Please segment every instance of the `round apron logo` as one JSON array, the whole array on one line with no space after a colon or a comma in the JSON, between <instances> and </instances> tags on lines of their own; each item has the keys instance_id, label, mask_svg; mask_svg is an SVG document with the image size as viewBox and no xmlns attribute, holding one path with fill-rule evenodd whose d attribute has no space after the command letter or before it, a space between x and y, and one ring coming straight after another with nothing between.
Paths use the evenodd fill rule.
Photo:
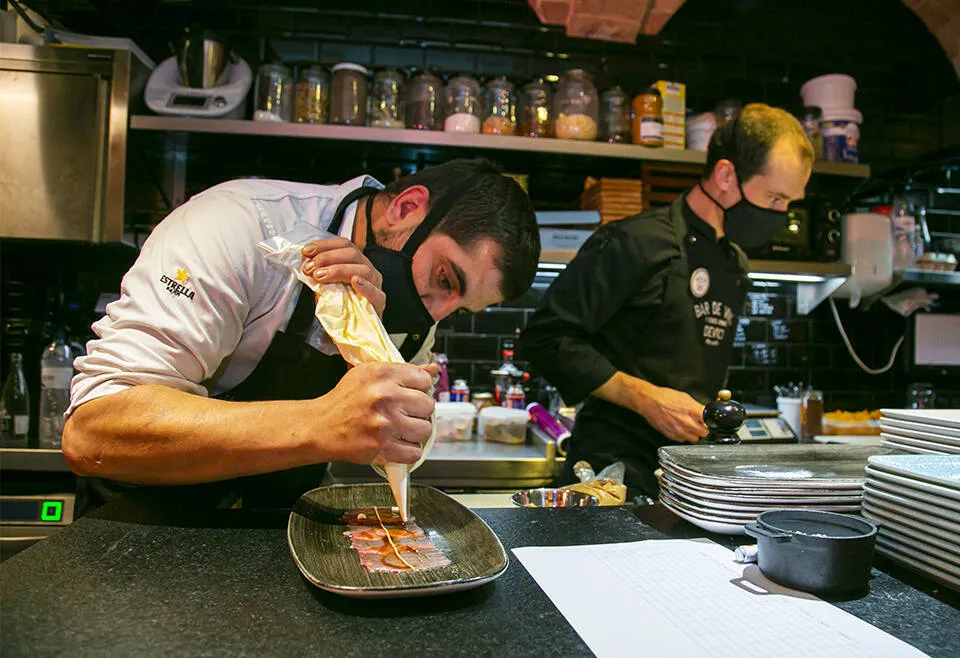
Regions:
<instances>
[{"instance_id":1,"label":"round apron logo","mask_svg":"<svg viewBox=\"0 0 960 658\"><path fill-rule=\"evenodd\" d=\"M705 296L709 290L710 286L710 275L706 268L701 267L696 269L692 274L690 280L690 290L694 297L701 298Z\"/></svg>"}]
</instances>

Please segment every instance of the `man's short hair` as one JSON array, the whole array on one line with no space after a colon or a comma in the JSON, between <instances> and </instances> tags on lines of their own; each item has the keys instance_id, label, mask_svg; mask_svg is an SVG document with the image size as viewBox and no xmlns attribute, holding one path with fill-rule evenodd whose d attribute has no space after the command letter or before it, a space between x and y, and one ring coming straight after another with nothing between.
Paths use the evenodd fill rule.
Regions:
<instances>
[{"instance_id":1,"label":"man's short hair","mask_svg":"<svg viewBox=\"0 0 960 658\"><path fill-rule=\"evenodd\" d=\"M425 186L430 191L430 206L445 193L473 175L481 176L452 206L434 232L447 235L465 248L472 248L478 240L490 238L500 246L500 254L494 262L502 275L501 293L506 301L519 298L528 290L534 279L540 255L539 232L533 207L527 194L516 181L502 174L499 167L485 159L456 159L401 178L387 185L383 191L389 199L415 184Z\"/></svg>"},{"instance_id":2,"label":"man's short hair","mask_svg":"<svg viewBox=\"0 0 960 658\"><path fill-rule=\"evenodd\" d=\"M704 179L710 178L719 160L727 159L733 163L741 185L765 169L771 151L781 139L786 139L795 146L800 157L812 165L814 158L814 150L800 122L785 110L760 103L753 103L744 107L738 119L725 123L713 133L708 148Z\"/></svg>"}]
</instances>

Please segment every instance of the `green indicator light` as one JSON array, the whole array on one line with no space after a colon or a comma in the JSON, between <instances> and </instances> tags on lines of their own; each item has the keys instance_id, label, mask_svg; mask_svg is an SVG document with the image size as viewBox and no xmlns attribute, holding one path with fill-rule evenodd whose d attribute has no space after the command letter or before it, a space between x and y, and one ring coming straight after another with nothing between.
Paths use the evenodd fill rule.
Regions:
<instances>
[{"instance_id":1,"label":"green indicator light","mask_svg":"<svg viewBox=\"0 0 960 658\"><path fill-rule=\"evenodd\" d=\"M61 501L44 501L42 505L41 514L41 520L44 521L58 522L62 520L63 502Z\"/></svg>"}]
</instances>

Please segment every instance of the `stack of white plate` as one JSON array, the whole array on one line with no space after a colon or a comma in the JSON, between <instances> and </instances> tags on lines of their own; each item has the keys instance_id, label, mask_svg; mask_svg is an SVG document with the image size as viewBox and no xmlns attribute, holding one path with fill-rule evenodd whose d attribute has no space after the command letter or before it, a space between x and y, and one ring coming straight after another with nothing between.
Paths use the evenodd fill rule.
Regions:
<instances>
[{"instance_id":1,"label":"stack of white plate","mask_svg":"<svg viewBox=\"0 0 960 658\"><path fill-rule=\"evenodd\" d=\"M882 444L900 453L925 454L960 454L960 410L890 409L882 409L880 421Z\"/></svg>"},{"instance_id":2,"label":"stack of white plate","mask_svg":"<svg viewBox=\"0 0 960 658\"><path fill-rule=\"evenodd\" d=\"M869 457L864 488L863 515L880 525L876 550L895 561L960 591L960 455L884 455Z\"/></svg>"},{"instance_id":3,"label":"stack of white plate","mask_svg":"<svg viewBox=\"0 0 960 658\"><path fill-rule=\"evenodd\" d=\"M755 520L760 513L773 509L813 509L844 513L860 512L865 467L868 457L886 451L878 446L806 445L669 446L660 448L660 500L668 509L689 522L710 532L725 534L743 534L744 525Z\"/></svg>"}]
</instances>

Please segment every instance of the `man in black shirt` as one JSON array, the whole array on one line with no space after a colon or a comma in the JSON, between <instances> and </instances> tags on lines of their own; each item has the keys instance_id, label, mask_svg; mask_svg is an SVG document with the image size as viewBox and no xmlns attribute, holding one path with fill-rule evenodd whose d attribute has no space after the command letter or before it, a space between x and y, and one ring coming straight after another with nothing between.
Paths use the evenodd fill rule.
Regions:
<instances>
[{"instance_id":1,"label":"man in black shirt","mask_svg":"<svg viewBox=\"0 0 960 658\"><path fill-rule=\"evenodd\" d=\"M557 388L568 405L584 401L569 444L565 480L572 481L572 464L585 458L596 471L616 461L625 462L627 488L656 496L657 447L678 442L695 443L708 433L702 419L703 406L723 387L737 321L743 307L747 285L747 260L738 245L751 248L769 241L786 225L787 204L802 197L812 169L813 150L800 124L785 111L762 104L746 105L739 119L720 126L710 140L704 179L671 205L608 224L595 232L552 285L521 336L522 355Z\"/></svg>"}]
</instances>

